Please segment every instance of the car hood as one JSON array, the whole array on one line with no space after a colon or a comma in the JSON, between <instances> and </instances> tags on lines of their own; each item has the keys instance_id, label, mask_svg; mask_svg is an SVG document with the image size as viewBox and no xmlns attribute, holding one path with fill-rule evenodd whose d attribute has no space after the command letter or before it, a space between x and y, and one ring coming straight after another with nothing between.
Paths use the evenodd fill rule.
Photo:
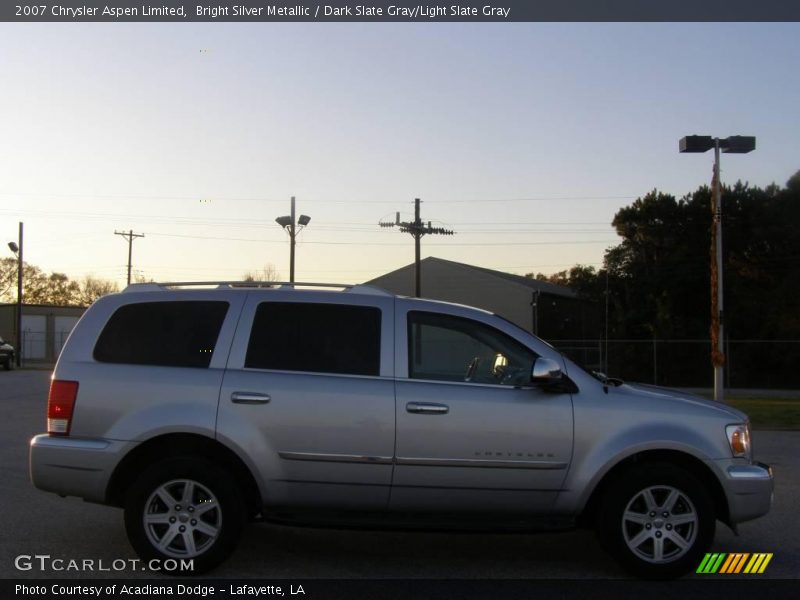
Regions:
<instances>
[{"instance_id":1,"label":"car hood","mask_svg":"<svg viewBox=\"0 0 800 600\"><path fill-rule=\"evenodd\" d=\"M634 383L625 383L615 388L619 392L638 396L644 400L676 402L677 403L699 406L724 415L736 422L743 422L749 419L746 414L727 404L710 400L688 392L646 384Z\"/></svg>"}]
</instances>

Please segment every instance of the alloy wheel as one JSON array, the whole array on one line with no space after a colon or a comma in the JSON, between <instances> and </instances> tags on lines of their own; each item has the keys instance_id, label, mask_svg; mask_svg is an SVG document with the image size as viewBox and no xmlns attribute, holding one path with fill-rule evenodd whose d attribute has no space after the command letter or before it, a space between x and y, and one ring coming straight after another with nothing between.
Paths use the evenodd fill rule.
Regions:
<instances>
[{"instance_id":1,"label":"alloy wheel","mask_svg":"<svg viewBox=\"0 0 800 600\"><path fill-rule=\"evenodd\" d=\"M691 550L697 537L699 519L697 510L687 495L675 487L663 485L657 485L646 488L635 494L623 511L621 523L623 538L630 551L644 561L655 564L672 562L679 559Z\"/></svg>"},{"instance_id":2,"label":"alloy wheel","mask_svg":"<svg viewBox=\"0 0 800 600\"><path fill-rule=\"evenodd\" d=\"M142 517L146 535L153 547L166 555L178 558L190 558L201 555L211 547L219 536L222 524L222 514L218 500L206 486L189 479L175 479L167 482L156 488L146 501Z\"/></svg>"}]
</instances>

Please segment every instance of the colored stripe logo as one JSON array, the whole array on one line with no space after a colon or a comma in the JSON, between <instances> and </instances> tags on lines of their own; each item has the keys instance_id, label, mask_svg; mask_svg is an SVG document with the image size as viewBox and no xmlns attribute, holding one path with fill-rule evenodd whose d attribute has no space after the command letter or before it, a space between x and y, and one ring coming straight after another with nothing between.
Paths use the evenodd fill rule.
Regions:
<instances>
[{"instance_id":1,"label":"colored stripe logo","mask_svg":"<svg viewBox=\"0 0 800 600\"><path fill-rule=\"evenodd\" d=\"M767 566L773 557L773 553L707 553L695 572L701 574L714 574L718 573L723 574L761 574L765 572Z\"/></svg>"}]
</instances>

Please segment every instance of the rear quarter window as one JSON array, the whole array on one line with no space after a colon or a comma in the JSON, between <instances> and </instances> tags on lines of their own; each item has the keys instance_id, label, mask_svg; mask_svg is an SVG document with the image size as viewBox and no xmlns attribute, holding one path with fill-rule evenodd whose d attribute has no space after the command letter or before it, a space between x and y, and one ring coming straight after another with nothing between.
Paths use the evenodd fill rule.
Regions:
<instances>
[{"instance_id":1,"label":"rear quarter window","mask_svg":"<svg viewBox=\"0 0 800 600\"><path fill-rule=\"evenodd\" d=\"M168 301L164 302L149 302L125 305L115 311L101 333L94 349L94 357L98 362L178 367L208 368L218 336L229 306L227 302L217 301Z\"/></svg>"},{"instance_id":2,"label":"rear quarter window","mask_svg":"<svg viewBox=\"0 0 800 600\"><path fill-rule=\"evenodd\" d=\"M374 376L379 376L380 359L381 310L375 307L317 303L299 303L265 302L258 306L253 323L245 363L247 368Z\"/></svg>"}]
</instances>

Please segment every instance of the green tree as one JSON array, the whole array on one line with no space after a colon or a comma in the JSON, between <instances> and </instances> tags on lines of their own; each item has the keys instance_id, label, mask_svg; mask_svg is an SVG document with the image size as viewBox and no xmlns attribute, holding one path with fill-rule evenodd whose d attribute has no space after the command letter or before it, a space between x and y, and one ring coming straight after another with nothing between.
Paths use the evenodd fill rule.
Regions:
<instances>
[{"instance_id":1,"label":"green tree","mask_svg":"<svg viewBox=\"0 0 800 600\"><path fill-rule=\"evenodd\" d=\"M560 271L556 273L548 275L541 273L527 273L525 277L531 278L570 288L576 291L581 298L587 300L596 300L598 296L602 291L599 286L604 285L604 270L601 274L592 266L583 265L577 264L569 269Z\"/></svg>"},{"instance_id":2,"label":"green tree","mask_svg":"<svg viewBox=\"0 0 800 600\"><path fill-rule=\"evenodd\" d=\"M119 291L117 284L111 281L96 278L90 275L86 275L80 282L78 292L76 296L76 303L83 306L88 306L102 296Z\"/></svg>"},{"instance_id":3,"label":"green tree","mask_svg":"<svg viewBox=\"0 0 800 600\"><path fill-rule=\"evenodd\" d=\"M70 280L66 274L54 272L49 274L45 272L37 266L24 261L23 266L23 301L27 304L45 304L67 306L87 306L103 295L118 291L116 284L110 281L87 276L81 282ZM13 258L1 258L0 263L0 299L4 302L16 302L17 284L17 260Z\"/></svg>"},{"instance_id":4,"label":"green tree","mask_svg":"<svg viewBox=\"0 0 800 600\"><path fill-rule=\"evenodd\" d=\"M616 213L613 224L623 241L606 254L616 315L613 326L620 337L704 338L708 335L710 298L710 229L712 225L709 188L705 186L679 200L655 190ZM784 189L773 185L763 189L739 182L729 187L723 185L723 240L725 319L728 335L738 338L775 338L800 336L800 317L795 307L800 289L798 266L800 262L800 241L794 230L800 216L800 176L795 175Z\"/></svg>"},{"instance_id":5,"label":"green tree","mask_svg":"<svg viewBox=\"0 0 800 600\"><path fill-rule=\"evenodd\" d=\"M49 295L48 290L50 284L48 275L37 266L24 262L23 265L23 299L26 304L47 304ZM14 301L16 301L16 285L14 285L9 295L12 295ZM16 282L16 265L14 271L14 281Z\"/></svg>"},{"instance_id":6,"label":"green tree","mask_svg":"<svg viewBox=\"0 0 800 600\"><path fill-rule=\"evenodd\" d=\"M602 301L608 276L609 327L610 339L708 339L710 322L710 234L713 220L710 208L711 191L706 185L679 199L655 189L617 212L612 223L622 241L605 253L606 268L596 272L580 266L551 275L537 274L537 277L578 290L580 295ZM800 338L800 313L797 309L800 292L800 239L795 230L800 218L800 170L782 188L773 184L762 189L740 182L722 188L723 210L724 318L727 339L771 340ZM738 383L790 382L799 354L786 346L749 344L738 347L736 374ZM686 355L690 348L674 346L673 355L660 364L680 375L693 368L702 377L708 365L697 359L703 354ZM640 373L651 364L631 347L619 359L616 366ZM757 366L771 365L767 375Z\"/></svg>"},{"instance_id":7,"label":"green tree","mask_svg":"<svg viewBox=\"0 0 800 600\"><path fill-rule=\"evenodd\" d=\"M17 278L17 274L18 262L16 258L10 257L0 258L0 301L5 302L12 302L16 300Z\"/></svg>"},{"instance_id":8,"label":"green tree","mask_svg":"<svg viewBox=\"0 0 800 600\"><path fill-rule=\"evenodd\" d=\"M280 279L280 275L273 264L269 263L259 270L249 271L243 274L242 279L247 282L268 282L277 281Z\"/></svg>"}]
</instances>

